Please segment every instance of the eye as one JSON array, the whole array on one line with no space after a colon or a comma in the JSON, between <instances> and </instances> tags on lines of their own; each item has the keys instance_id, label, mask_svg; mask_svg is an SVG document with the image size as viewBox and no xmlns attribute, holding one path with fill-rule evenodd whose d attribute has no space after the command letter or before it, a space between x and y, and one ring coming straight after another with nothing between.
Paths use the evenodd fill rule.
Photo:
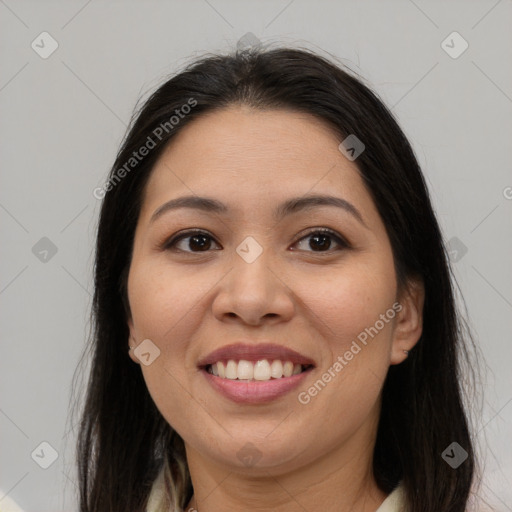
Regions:
<instances>
[{"instance_id":1,"label":"eye","mask_svg":"<svg viewBox=\"0 0 512 512\"><path fill-rule=\"evenodd\" d=\"M192 230L181 234L173 238L164 244L163 249L167 250L174 249L183 252L208 252L212 245L213 237L206 232L198 230ZM178 247L178 243L183 241L182 247ZM189 250L183 248L183 246L188 247ZM188 242L184 241L188 240Z\"/></svg>"},{"instance_id":2,"label":"eye","mask_svg":"<svg viewBox=\"0 0 512 512\"><path fill-rule=\"evenodd\" d=\"M341 248L350 248L349 244L337 233L327 228L315 228L315 230L310 232L305 236L300 239L297 243L298 244L309 239L309 247L313 250L310 252L328 252L333 249L331 248L333 239Z\"/></svg>"},{"instance_id":3,"label":"eye","mask_svg":"<svg viewBox=\"0 0 512 512\"><path fill-rule=\"evenodd\" d=\"M181 252L190 252L194 253L203 252L207 252L211 249L213 244L218 245L210 234L204 231L198 230L192 230L180 234L172 238L161 247L165 250L175 250ZM313 250L309 252L327 252L332 251L333 240L341 249L350 247L347 241L333 230L326 228L316 228L301 238L295 245L300 244L309 239L309 247Z\"/></svg>"}]
</instances>

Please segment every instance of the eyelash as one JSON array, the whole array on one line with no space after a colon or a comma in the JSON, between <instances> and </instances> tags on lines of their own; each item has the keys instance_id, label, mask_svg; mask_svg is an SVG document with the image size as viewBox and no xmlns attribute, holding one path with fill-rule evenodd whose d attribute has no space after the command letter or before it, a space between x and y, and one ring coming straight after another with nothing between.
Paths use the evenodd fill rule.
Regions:
<instances>
[{"instance_id":1,"label":"eyelash","mask_svg":"<svg viewBox=\"0 0 512 512\"><path fill-rule=\"evenodd\" d=\"M194 254L199 254L208 252L210 251L184 251L180 249L175 249L174 246L180 241L191 237L195 235L203 235L215 241L215 239L208 232L200 230L189 230L178 235L165 242L161 248L164 250L172 250L173 248L177 252L189 253ZM346 249L350 248L350 244L340 235L334 231L328 228L315 228L307 233L294 243L295 244L316 234L328 235L335 240L334 241L340 245L342 249ZM333 252L333 248L326 251L305 251L317 254L329 254Z\"/></svg>"}]
</instances>

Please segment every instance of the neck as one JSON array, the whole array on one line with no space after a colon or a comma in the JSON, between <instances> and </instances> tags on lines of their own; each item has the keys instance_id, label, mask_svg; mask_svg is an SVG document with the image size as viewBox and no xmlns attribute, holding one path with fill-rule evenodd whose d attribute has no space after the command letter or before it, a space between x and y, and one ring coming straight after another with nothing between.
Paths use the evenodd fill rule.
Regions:
<instances>
[{"instance_id":1,"label":"neck","mask_svg":"<svg viewBox=\"0 0 512 512\"><path fill-rule=\"evenodd\" d=\"M387 496L377 486L372 473L373 443L367 443L365 447L355 439L334 450L332 450L308 464L292 471L282 472L270 467L266 470L260 469L257 475L247 469L245 473L232 467L225 467L206 459L186 444L188 464L195 494L185 508L185 512L216 512L220 510L224 512L237 512L241 510L256 509L262 512L294 512L306 510L317 510L343 512L374 512Z\"/></svg>"}]
</instances>

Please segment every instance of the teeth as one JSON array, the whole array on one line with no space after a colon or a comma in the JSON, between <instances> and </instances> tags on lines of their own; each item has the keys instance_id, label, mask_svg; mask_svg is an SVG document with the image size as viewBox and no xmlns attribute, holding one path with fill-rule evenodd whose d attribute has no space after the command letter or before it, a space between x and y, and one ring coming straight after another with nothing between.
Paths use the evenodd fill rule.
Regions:
<instances>
[{"instance_id":1,"label":"teeth","mask_svg":"<svg viewBox=\"0 0 512 512\"><path fill-rule=\"evenodd\" d=\"M284 377L289 377L301 373L305 368L299 364L294 364L290 361L273 360L272 363L265 359L254 362L243 360L238 361L228 359L227 363L220 361L210 366L209 372L216 376L233 380L250 380L267 381L272 378L276 379Z\"/></svg>"},{"instance_id":2,"label":"teeth","mask_svg":"<svg viewBox=\"0 0 512 512\"><path fill-rule=\"evenodd\" d=\"M238 366L234 360L229 360L226 367L225 377L229 379L233 380L237 379L237 370Z\"/></svg>"},{"instance_id":3,"label":"teeth","mask_svg":"<svg viewBox=\"0 0 512 512\"><path fill-rule=\"evenodd\" d=\"M290 377L293 373L294 366L292 365L294 364L289 361L286 361L283 367L283 373L285 377Z\"/></svg>"},{"instance_id":4,"label":"teeth","mask_svg":"<svg viewBox=\"0 0 512 512\"><path fill-rule=\"evenodd\" d=\"M256 363L254 366L254 379L262 381L266 380L270 380L271 376L270 365L267 360L256 361Z\"/></svg>"},{"instance_id":5,"label":"teeth","mask_svg":"<svg viewBox=\"0 0 512 512\"><path fill-rule=\"evenodd\" d=\"M270 369L271 377L276 378L281 378L283 374L283 365L281 361L279 360L274 360L271 365Z\"/></svg>"},{"instance_id":6,"label":"teeth","mask_svg":"<svg viewBox=\"0 0 512 512\"><path fill-rule=\"evenodd\" d=\"M249 380L253 378L254 371L254 367L252 363L248 361L244 360L240 360L238 364L237 373L237 375L238 379L243 380Z\"/></svg>"}]
</instances>

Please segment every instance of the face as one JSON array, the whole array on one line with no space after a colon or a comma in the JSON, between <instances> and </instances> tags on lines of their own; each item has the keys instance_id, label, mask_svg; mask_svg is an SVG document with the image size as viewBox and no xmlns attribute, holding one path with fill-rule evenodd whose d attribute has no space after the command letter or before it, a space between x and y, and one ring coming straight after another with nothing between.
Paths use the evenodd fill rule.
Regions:
<instances>
[{"instance_id":1,"label":"face","mask_svg":"<svg viewBox=\"0 0 512 512\"><path fill-rule=\"evenodd\" d=\"M136 232L128 281L131 345L146 344L129 356L141 367L149 392L163 416L184 440L188 455L193 453L210 462L243 471L251 459L255 468L280 474L340 452L356 454L373 443L380 409L380 392L390 364L400 364L421 334L422 295L402 294L397 287L391 246L383 223L356 167L338 149L340 141L325 124L309 115L287 111L257 111L244 107L232 107L199 117L180 131L155 165L146 188ZM230 371L254 371L266 379L267 363L245 364L244 360L295 360L301 373L279 379L236 381L210 374L210 366L202 366L214 350L240 343L239 350L211 356L230 365ZM215 211L189 206L160 209L168 202L184 196L205 197L224 205ZM312 196L330 196L334 201L301 201ZM257 353L264 343L278 346ZM302 200L287 208L280 208L292 199Z\"/></svg>"}]
</instances>

